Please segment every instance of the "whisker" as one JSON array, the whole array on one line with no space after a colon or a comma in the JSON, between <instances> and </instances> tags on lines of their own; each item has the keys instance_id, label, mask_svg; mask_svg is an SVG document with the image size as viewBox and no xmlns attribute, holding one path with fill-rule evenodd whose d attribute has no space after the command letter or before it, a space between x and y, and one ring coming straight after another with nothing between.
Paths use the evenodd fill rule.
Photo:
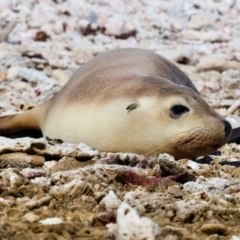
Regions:
<instances>
[{"instance_id":1,"label":"whisker","mask_svg":"<svg viewBox=\"0 0 240 240\"><path fill-rule=\"evenodd\" d=\"M193 131L194 133L199 132L198 129L199 131L202 127L199 125L199 126L197 126L189 130L180 132L176 134L172 135L167 138L166 139L166 143L162 146L160 146L148 152L147 155L151 155L150 154L161 149L162 154L163 153L172 148L177 146L181 144L185 141L186 138L181 139L179 138L176 142L175 140L171 142L168 141L176 137L177 136L184 134L187 135L187 134L191 134Z\"/></svg>"}]
</instances>

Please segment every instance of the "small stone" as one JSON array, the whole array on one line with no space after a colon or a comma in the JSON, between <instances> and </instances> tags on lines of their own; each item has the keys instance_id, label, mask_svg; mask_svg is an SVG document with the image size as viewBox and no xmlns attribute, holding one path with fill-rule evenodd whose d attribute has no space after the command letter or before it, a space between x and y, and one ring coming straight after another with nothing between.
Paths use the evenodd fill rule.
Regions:
<instances>
[{"instance_id":1,"label":"small stone","mask_svg":"<svg viewBox=\"0 0 240 240\"><path fill-rule=\"evenodd\" d=\"M17 208L12 208L10 209L6 212L6 213L8 217L9 221L15 222L16 221L20 221L21 218L23 214L23 211L21 209Z\"/></svg>"},{"instance_id":2,"label":"small stone","mask_svg":"<svg viewBox=\"0 0 240 240\"><path fill-rule=\"evenodd\" d=\"M181 46L181 45L173 49L169 49L157 50L159 51L155 52L165 57L169 60L174 62L179 63L187 64L191 62L191 59L193 55L193 48Z\"/></svg>"},{"instance_id":3,"label":"small stone","mask_svg":"<svg viewBox=\"0 0 240 240\"><path fill-rule=\"evenodd\" d=\"M230 69L235 69L240 70L240 64L236 61L231 61L227 55L221 54L213 54L215 55L204 56L199 59L199 62L197 66L199 70L209 70L224 71Z\"/></svg>"},{"instance_id":4,"label":"small stone","mask_svg":"<svg viewBox=\"0 0 240 240\"><path fill-rule=\"evenodd\" d=\"M56 79L61 83L65 83L69 80L70 76L66 74L63 70L59 69L55 69L57 70L53 70L52 73L52 77Z\"/></svg>"},{"instance_id":5,"label":"small stone","mask_svg":"<svg viewBox=\"0 0 240 240\"><path fill-rule=\"evenodd\" d=\"M45 161L44 165L44 169L53 169L53 168L57 163L58 162L54 160L52 161Z\"/></svg>"},{"instance_id":6,"label":"small stone","mask_svg":"<svg viewBox=\"0 0 240 240\"><path fill-rule=\"evenodd\" d=\"M31 222L35 222L39 221L40 218L38 218L40 217L31 212L27 213L23 216L23 219L27 221L33 223Z\"/></svg>"},{"instance_id":7,"label":"small stone","mask_svg":"<svg viewBox=\"0 0 240 240\"><path fill-rule=\"evenodd\" d=\"M52 196L48 194L49 195L46 195L43 197L37 200L33 199L27 202L25 205L29 210L31 210L35 208L38 208L45 204L49 203L52 199L53 198Z\"/></svg>"},{"instance_id":8,"label":"small stone","mask_svg":"<svg viewBox=\"0 0 240 240\"><path fill-rule=\"evenodd\" d=\"M20 70L20 67L18 66L13 66L8 69L7 77L9 80L13 80L17 78Z\"/></svg>"},{"instance_id":9,"label":"small stone","mask_svg":"<svg viewBox=\"0 0 240 240\"><path fill-rule=\"evenodd\" d=\"M192 16L190 20L187 24L188 27L193 29L197 29L198 30L204 27L211 26L215 23L218 17L217 18L217 14L213 14L201 12Z\"/></svg>"},{"instance_id":10,"label":"small stone","mask_svg":"<svg viewBox=\"0 0 240 240\"><path fill-rule=\"evenodd\" d=\"M8 162L8 164L14 166L18 165L20 166L25 164L27 165L29 164L33 166L38 167L43 166L44 162L45 162L45 158L41 156L33 155L29 155L25 153L17 152L19 153L12 153L4 154L0 155L0 159Z\"/></svg>"},{"instance_id":11,"label":"small stone","mask_svg":"<svg viewBox=\"0 0 240 240\"><path fill-rule=\"evenodd\" d=\"M79 161L74 158L70 157L64 157L62 158L53 165L51 169L53 171L51 172L65 171L79 168L84 167L84 165L87 163Z\"/></svg>"},{"instance_id":12,"label":"small stone","mask_svg":"<svg viewBox=\"0 0 240 240\"><path fill-rule=\"evenodd\" d=\"M23 176L29 179L32 179L44 176L47 173L44 170L40 169L28 168L24 168L21 172Z\"/></svg>"},{"instance_id":13,"label":"small stone","mask_svg":"<svg viewBox=\"0 0 240 240\"><path fill-rule=\"evenodd\" d=\"M9 168L8 169L4 169L4 171L0 172L0 176L2 185L7 187L11 190L14 191L20 187L24 182L23 176L21 175L17 169Z\"/></svg>"},{"instance_id":14,"label":"small stone","mask_svg":"<svg viewBox=\"0 0 240 240\"><path fill-rule=\"evenodd\" d=\"M201 231L206 234L210 235L214 234L227 235L228 229L229 228L225 225L216 223L206 223L208 224L203 224L201 228Z\"/></svg>"},{"instance_id":15,"label":"small stone","mask_svg":"<svg viewBox=\"0 0 240 240\"><path fill-rule=\"evenodd\" d=\"M62 197L67 196L71 199L73 198L82 196L84 194L88 196L93 196L93 191L89 184L88 183L81 180L82 179L75 178L75 179L68 183L64 184L60 186L55 186L50 190L50 194L51 194L56 198L64 198Z\"/></svg>"},{"instance_id":16,"label":"small stone","mask_svg":"<svg viewBox=\"0 0 240 240\"><path fill-rule=\"evenodd\" d=\"M174 236L178 237L176 239L178 239L184 236L189 236L190 234L190 233L187 229L179 227L171 226L167 226L162 229L162 234L164 238L165 236L165 239L168 239L169 236L169 239ZM176 238L172 238L174 239Z\"/></svg>"},{"instance_id":17,"label":"small stone","mask_svg":"<svg viewBox=\"0 0 240 240\"><path fill-rule=\"evenodd\" d=\"M108 194L109 195L107 195L101 200L100 204L104 204L107 210L113 209L117 209L121 203L122 202L115 193L111 190L110 190Z\"/></svg>"},{"instance_id":18,"label":"small stone","mask_svg":"<svg viewBox=\"0 0 240 240\"><path fill-rule=\"evenodd\" d=\"M208 187L203 185L204 184L200 184L195 182L188 182L183 185L183 189L191 193L198 192L207 192L209 191Z\"/></svg>"}]
</instances>

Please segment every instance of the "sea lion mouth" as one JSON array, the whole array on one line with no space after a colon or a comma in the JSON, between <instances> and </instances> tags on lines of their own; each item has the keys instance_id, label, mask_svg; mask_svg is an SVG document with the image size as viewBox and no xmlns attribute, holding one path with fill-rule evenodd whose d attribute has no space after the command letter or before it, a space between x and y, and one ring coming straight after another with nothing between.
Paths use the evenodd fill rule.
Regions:
<instances>
[{"instance_id":1,"label":"sea lion mouth","mask_svg":"<svg viewBox=\"0 0 240 240\"><path fill-rule=\"evenodd\" d=\"M184 145L182 148L185 152L189 152L189 156L190 155L195 157L208 155L218 150L222 145L218 144L215 144L211 145L206 145L198 146L190 148L184 148Z\"/></svg>"},{"instance_id":2,"label":"sea lion mouth","mask_svg":"<svg viewBox=\"0 0 240 240\"><path fill-rule=\"evenodd\" d=\"M223 146L225 142L222 140L218 138L211 138L204 136L193 136L189 138L179 142L178 146L176 147L178 151L179 151L186 155L186 157L188 156L195 157L202 156L210 154L214 152L222 146Z\"/></svg>"},{"instance_id":3,"label":"sea lion mouth","mask_svg":"<svg viewBox=\"0 0 240 240\"><path fill-rule=\"evenodd\" d=\"M210 144L212 145L206 144L207 145L203 144L201 146L199 145L200 146L195 146L196 151L197 150L202 150L207 148L205 147L213 149L217 149L221 147L223 145L219 144ZM188 147L188 145L192 143L193 141L196 142L195 138L194 140L192 139L188 139L190 140L187 140L182 143L183 147L185 146ZM200 142L199 140L199 143L202 143L202 141Z\"/></svg>"}]
</instances>

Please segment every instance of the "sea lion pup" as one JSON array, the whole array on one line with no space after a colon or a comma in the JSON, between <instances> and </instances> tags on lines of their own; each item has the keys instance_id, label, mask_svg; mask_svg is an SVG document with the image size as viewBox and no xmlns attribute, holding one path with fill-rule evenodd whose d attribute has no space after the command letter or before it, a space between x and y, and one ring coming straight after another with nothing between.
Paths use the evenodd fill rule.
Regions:
<instances>
[{"instance_id":1,"label":"sea lion pup","mask_svg":"<svg viewBox=\"0 0 240 240\"><path fill-rule=\"evenodd\" d=\"M189 78L171 62L152 51L140 49L119 49L100 54L89 61L79 68L62 89L48 101L27 112L17 115L7 116L0 118L0 133L7 134L27 128L40 129L45 137L61 139L66 142L75 143L83 142L92 147L101 151L120 152L132 152L149 156L155 156L161 153L169 153L178 159L185 157L195 157L212 153L228 141L231 135L232 129L230 124L220 116L202 99L197 90Z\"/></svg>"}]
</instances>

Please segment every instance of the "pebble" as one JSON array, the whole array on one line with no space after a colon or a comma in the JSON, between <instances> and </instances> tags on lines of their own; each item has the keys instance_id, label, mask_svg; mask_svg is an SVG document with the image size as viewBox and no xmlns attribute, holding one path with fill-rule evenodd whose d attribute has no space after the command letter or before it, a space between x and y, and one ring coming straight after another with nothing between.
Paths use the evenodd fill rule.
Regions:
<instances>
[{"instance_id":1,"label":"pebble","mask_svg":"<svg viewBox=\"0 0 240 240\"><path fill-rule=\"evenodd\" d=\"M38 218L40 217L31 212L28 213L26 213L23 217L23 219L27 221L32 223L33 222L38 222L40 218Z\"/></svg>"},{"instance_id":2,"label":"pebble","mask_svg":"<svg viewBox=\"0 0 240 240\"><path fill-rule=\"evenodd\" d=\"M228 230L228 227L226 225L222 224L215 224L210 223L208 224L203 224L201 227L201 231L209 235L215 234L226 235Z\"/></svg>"},{"instance_id":3,"label":"pebble","mask_svg":"<svg viewBox=\"0 0 240 240\"><path fill-rule=\"evenodd\" d=\"M52 77L58 80L59 82L64 83L65 83L69 80L70 76L64 72L64 71L60 69L55 69L57 70L53 70L52 73Z\"/></svg>"},{"instance_id":4,"label":"pebble","mask_svg":"<svg viewBox=\"0 0 240 240\"><path fill-rule=\"evenodd\" d=\"M42 169L26 168L24 168L21 172L23 176L30 179L34 179L35 178L44 176L46 173L46 171Z\"/></svg>"},{"instance_id":5,"label":"pebble","mask_svg":"<svg viewBox=\"0 0 240 240\"><path fill-rule=\"evenodd\" d=\"M93 195L93 191L89 184L81 180L76 178L70 182L59 186L55 186L50 190L50 194L54 196L56 198L63 198L64 196L68 196L70 199L82 196L83 194L86 195L91 196Z\"/></svg>"},{"instance_id":6,"label":"pebble","mask_svg":"<svg viewBox=\"0 0 240 240\"><path fill-rule=\"evenodd\" d=\"M214 25L218 18L218 15L213 13L199 12L191 17L187 24L187 27L194 29L200 30L201 29L205 27L209 27L213 25Z\"/></svg>"},{"instance_id":7,"label":"pebble","mask_svg":"<svg viewBox=\"0 0 240 240\"><path fill-rule=\"evenodd\" d=\"M35 208L38 208L45 204L49 203L52 199L53 197L51 195L47 194L47 195L37 200L31 199L33 200L28 201L25 205L29 210L31 210Z\"/></svg>"},{"instance_id":8,"label":"pebble","mask_svg":"<svg viewBox=\"0 0 240 240\"><path fill-rule=\"evenodd\" d=\"M101 200L100 204L104 204L107 211L108 210L117 209L121 203L122 202L116 194L111 190L110 190L108 194Z\"/></svg>"}]
</instances>

